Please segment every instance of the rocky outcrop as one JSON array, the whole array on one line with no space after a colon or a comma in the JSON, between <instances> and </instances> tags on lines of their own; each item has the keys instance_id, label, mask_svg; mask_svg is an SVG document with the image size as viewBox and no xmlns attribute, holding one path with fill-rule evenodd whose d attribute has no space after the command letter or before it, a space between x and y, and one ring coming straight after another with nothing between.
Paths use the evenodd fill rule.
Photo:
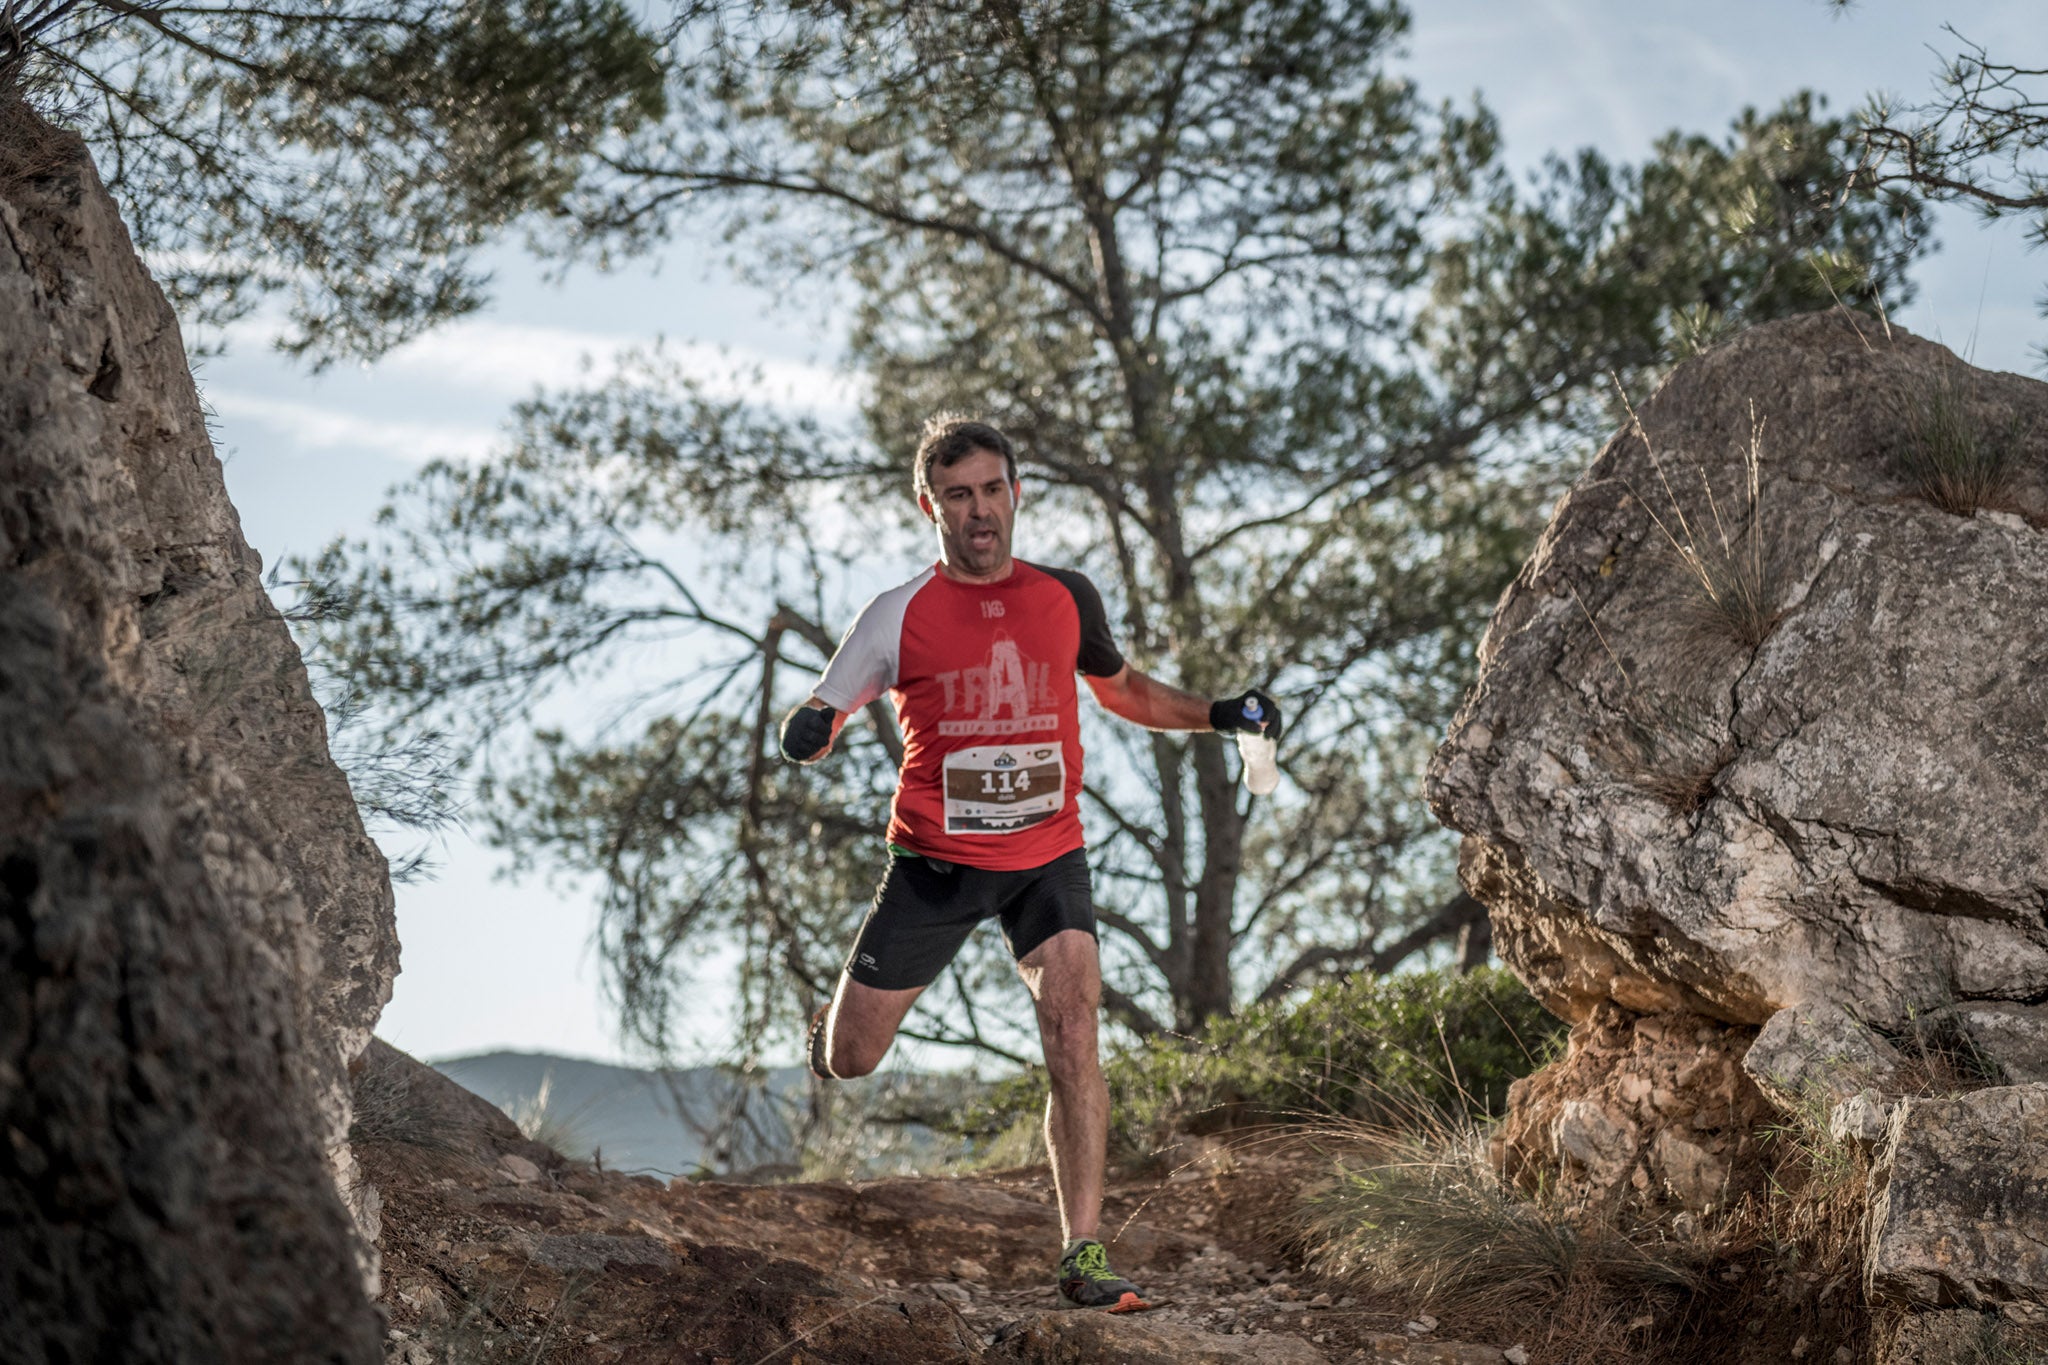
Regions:
<instances>
[{"instance_id":1,"label":"rocky outcrop","mask_svg":"<svg viewBox=\"0 0 2048 1365\"><path fill-rule=\"evenodd\" d=\"M362 1048L396 966L388 881L325 748L323 723L284 623L270 606L222 485L173 314L146 274L81 148L44 130L17 104L0 104L0 149L55 148L34 167L0 167L0 822L0 1118L12 1140L0 1147L0 1335L35 1358L153 1360L364 1360L376 1357L376 1328L333 1166L347 1167L347 1060Z\"/></svg>"},{"instance_id":2,"label":"rocky outcrop","mask_svg":"<svg viewBox=\"0 0 2048 1365\"><path fill-rule=\"evenodd\" d=\"M1867 1021L1886 1027L1961 999L2035 1000L2048 990L2048 622L2048 534L2013 510L1958 517L1921 497L1902 466L1915 406L1952 392L1975 430L2013 467L1999 505L2048 515L2048 384L1968 369L1941 347L1839 310L1762 326L1679 368L1641 412L1641 428L1617 435L1559 505L1534 555L1502 600L1480 653L1481 676L1430 770L1429 798L1440 819L1466 835L1468 881L1493 912L1498 949L1554 1011L1577 1020L1603 999L1637 1012L1675 1007L1750 1026L1800 1001L1862 1002ZM1753 500L1746 454L1759 452Z\"/></svg>"},{"instance_id":3,"label":"rocky outcrop","mask_svg":"<svg viewBox=\"0 0 2048 1365\"><path fill-rule=\"evenodd\" d=\"M1902 1072L1890 1039L1924 1031L1938 1014L2017 1080L2039 1064L2035 1002L2048 988L2048 616L2048 384L1969 369L1943 348L1839 309L1762 326L1679 368L1561 501L1535 553L1501 601L1480 652L1481 675L1430 769L1427 794L1439 818L1465 835L1460 867L1467 887L1490 908L1499 953L1554 1013L1615 1036L1682 1013L1729 1030L1722 1055L1738 1055L1761 1026L1746 1074L1781 1106L1835 1109L1858 1131L1886 1118ZM1690 1124L1630 1108L1599 1068L1568 1058L1561 1072L1526 1083L1509 1125L1509 1152L1593 1183L1662 1142L1690 1141ZM1930 490L1929 458L1979 481L1982 505L1970 516ZM1927 416L1938 410L1962 436L1935 449Z\"/></svg>"},{"instance_id":4,"label":"rocky outcrop","mask_svg":"<svg viewBox=\"0 0 2048 1365\"><path fill-rule=\"evenodd\" d=\"M1534 1187L1562 1174L1583 1198L1606 1201L1632 1196L1700 1211L1724 1206L1754 1184L1756 1130L1771 1111L1742 1069L1747 1032L1683 1012L1638 1018L1609 1003L1573 1026L1561 1061L1513 1084L1505 1120L1494 1136L1496 1160L1512 1180Z\"/></svg>"},{"instance_id":5,"label":"rocky outcrop","mask_svg":"<svg viewBox=\"0 0 2048 1365\"><path fill-rule=\"evenodd\" d=\"M235 823L259 847L303 907L309 929L272 940L272 949L292 960L301 1032L307 1045L298 1064L315 1099L321 1137L369 1238L374 1238L374 1194L357 1190L349 1174L346 1064L365 1048L398 969L393 899L384 858L364 831L345 778L328 755L325 725L291 635L262 587L260 561L244 539L209 438L174 314L136 257L117 211L79 150L53 171L15 185L10 252L0 252L0 266L38 291L6 324L14 343L43 363L9 373L14 399L43 440L70 452L63 476L91 486L96 527L113 550L100 566L120 607L108 643L109 683L138 710L161 743L197 751L228 776Z\"/></svg>"}]
</instances>

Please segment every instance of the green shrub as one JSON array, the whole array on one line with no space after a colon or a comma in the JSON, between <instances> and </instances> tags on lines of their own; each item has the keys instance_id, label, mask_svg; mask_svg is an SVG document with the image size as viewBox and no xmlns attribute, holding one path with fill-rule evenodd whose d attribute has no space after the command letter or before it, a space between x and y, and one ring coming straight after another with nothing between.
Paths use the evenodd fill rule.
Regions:
<instances>
[{"instance_id":1,"label":"green shrub","mask_svg":"<svg viewBox=\"0 0 2048 1365\"><path fill-rule=\"evenodd\" d=\"M1462 974L1435 970L1375 978L1362 976L1324 984L1302 997L1250 1007L1232 1018L1216 1021L1195 1038L1157 1037L1111 1052L1103 1066L1111 1095L1111 1152L1124 1158L1154 1156L1180 1134L1263 1123L1352 1119L1397 1124L1414 1117L1451 1118L1498 1114L1510 1083L1547 1060L1562 1040L1564 1025L1546 1013L1509 972L1488 968ZM1048 1087L1043 1069L1036 1068L997 1086L970 1110L954 1115L954 1129L985 1139L1038 1122Z\"/></svg>"}]
</instances>

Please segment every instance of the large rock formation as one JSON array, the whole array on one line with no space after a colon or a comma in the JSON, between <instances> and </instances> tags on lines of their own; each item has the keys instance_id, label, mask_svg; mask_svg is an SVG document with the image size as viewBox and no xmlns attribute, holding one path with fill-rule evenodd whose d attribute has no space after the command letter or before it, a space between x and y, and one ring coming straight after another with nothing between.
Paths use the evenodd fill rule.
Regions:
<instances>
[{"instance_id":1,"label":"large rock formation","mask_svg":"<svg viewBox=\"0 0 2048 1365\"><path fill-rule=\"evenodd\" d=\"M1640 414L1644 431L1619 434L1563 500L1532 559L1503 598L1481 652L1481 677L1432 768L1428 793L1439 818L1466 835L1466 880L1490 907L1501 952L1552 1009L1575 1021L1604 999L1636 1012L1678 1009L1753 1026L1799 1001L1861 1002L1870 1023L1902 1025L1910 1014L1964 1000L2032 1001L2048 995L2048 633L2048 534L2011 511L1957 517L1920 497L1900 466L1913 409L1947 380L1987 439L2019 458L2004 504L2048 516L2048 384L1968 369L1942 348L1838 310L1763 326L1680 368ZM1739 577L1751 555L1744 458L1761 424L1756 546L1762 556L1760 644L1712 606L1684 555L1691 550L1715 579Z\"/></svg>"},{"instance_id":2,"label":"large rock formation","mask_svg":"<svg viewBox=\"0 0 2048 1365\"><path fill-rule=\"evenodd\" d=\"M1760 327L1679 368L1561 501L1534 555L1501 601L1481 651L1481 676L1429 773L1432 808L1465 838L1460 865L1467 887L1491 909L1498 951L1549 1007L1575 1025L1565 1060L1516 1087L1502 1147L1509 1167L1556 1174L1591 1196L1637 1190L1701 1208L1745 1180L1745 1128L1776 1106L1874 1149L1880 1197L1870 1254L1875 1292L1910 1307L1998 1307L2024 1315L2048 1299L2048 1268L2022 1250L2045 1233L2030 1151L2040 1101L2025 1084L1932 1105L1903 1096L2048 1077L2048 767L2048 384L1971 369L1941 347L1839 309ZM1643 1103L1662 1076L1665 1101Z\"/></svg>"},{"instance_id":3,"label":"large rock formation","mask_svg":"<svg viewBox=\"0 0 2048 1365\"><path fill-rule=\"evenodd\" d=\"M41 126L18 104L0 103L0 678L0 1116L11 1140L0 1146L0 1337L27 1359L367 1361L376 1355L375 1319L362 1292L365 1248L337 1194L336 1169L347 1176L348 1061L363 1048L396 969L390 892L381 857L363 833L287 629L267 599L222 482L172 311L147 275L81 147ZM368 1193L349 1185L364 1220L375 1217Z\"/></svg>"}]
</instances>

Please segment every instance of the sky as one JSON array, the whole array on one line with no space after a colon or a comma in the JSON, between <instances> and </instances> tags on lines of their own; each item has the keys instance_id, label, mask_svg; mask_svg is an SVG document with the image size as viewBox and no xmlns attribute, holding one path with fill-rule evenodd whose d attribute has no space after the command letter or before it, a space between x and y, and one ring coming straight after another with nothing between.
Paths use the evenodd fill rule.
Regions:
<instances>
[{"instance_id":1,"label":"sky","mask_svg":"<svg viewBox=\"0 0 2048 1365\"><path fill-rule=\"evenodd\" d=\"M776 294L731 279L718 243L684 241L609 274L579 268L557 283L514 249L497 252L495 302L482 314L413 342L373 364L315 373L270 351L264 322L238 324L197 371L247 538L269 564L366 530L387 489L436 456L482 457L499 437L509 406L537 389L576 384L620 352L657 342L714 385L844 418L858 401L858 383L838 370L842 329L819 288ZM1530 170L1548 153L1592 145L1614 160L1639 160L1671 128L1721 135L1744 106L1771 107L1800 87L1818 90L1842 113L1881 89L1912 101L1928 96L1940 56L1955 49L1944 22L1997 53L2036 57L2048 34L2037 0L1863 0L1843 16L1821 0L1727 0L1713 6L1634 0L1451 0L1417 4L1405 67L1428 97L1463 100L1478 91L1499 117L1510 165ZM510 1048L632 1063L647 1060L623 1047L592 946L597 896L587 883L503 879L504 857L458 833L445 842L434 879L397 888L403 970L377 1032L397 1046L429 1060ZM1942 250L1919 267L1920 299L1893 320L1996 369L2040 373L2030 348L2048 335L2035 303L2048 283L2048 254L2028 253L2017 223L1986 226L1964 211L1938 216ZM715 984L687 1009L676 1055L684 1062L724 1059L732 1049ZM716 983L715 957L699 978Z\"/></svg>"}]
</instances>

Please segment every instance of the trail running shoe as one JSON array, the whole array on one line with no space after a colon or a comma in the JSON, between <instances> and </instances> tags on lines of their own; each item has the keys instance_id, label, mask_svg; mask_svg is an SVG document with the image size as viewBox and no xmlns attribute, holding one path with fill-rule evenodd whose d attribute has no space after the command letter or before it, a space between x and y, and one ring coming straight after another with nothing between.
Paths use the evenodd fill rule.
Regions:
<instances>
[{"instance_id":1,"label":"trail running shoe","mask_svg":"<svg viewBox=\"0 0 2048 1365\"><path fill-rule=\"evenodd\" d=\"M831 1070L826 1053L827 1045L827 1024L830 1008L829 1004L819 1008L811 1019L806 1035L806 1046L807 1060L810 1071L820 1079L831 1080L839 1079Z\"/></svg>"},{"instance_id":2,"label":"trail running shoe","mask_svg":"<svg viewBox=\"0 0 2048 1365\"><path fill-rule=\"evenodd\" d=\"M1133 1284L1119 1277L1109 1268L1103 1243L1092 1239L1077 1239L1068 1244L1060 1263L1058 1275L1058 1296L1063 1307L1105 1309L1112 1313L1140 1311L1150 1307Z\"/></svg>"}]
</instances>

